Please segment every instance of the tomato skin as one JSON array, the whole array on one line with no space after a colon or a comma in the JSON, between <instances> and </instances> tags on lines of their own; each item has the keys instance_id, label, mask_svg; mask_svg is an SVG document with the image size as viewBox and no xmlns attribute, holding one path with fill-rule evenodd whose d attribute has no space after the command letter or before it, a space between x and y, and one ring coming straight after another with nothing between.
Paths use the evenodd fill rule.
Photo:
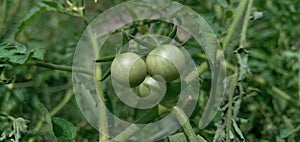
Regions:
<instances>
[{"instance_id":1,"label":"tomato skin","mask_svg":"<svg viewBox=\"0 0 300 142\"><path fill-rule=\"evenodd\" d=\"M135 87L141 84L145 78L147 73L147 70L146 65L143 59L138 55L134 53L129 52L118 55L113 61L111 67L111 73L112 79L113 79L122 85L128 87Z\"/></svg>"},{"instance_id":2,"label":"tomato skin","mask_svg":"<svg viewBox=\"0 0 300 142\"><path fill-rule=\"evenodd\" d=\"M147 70L149 74L153 76L155 75L159 75L163 77L167 83L175 80L179 78L180 76L181 71L184 69L185 65L185 57L184 53L177 47L172 45L165 44L167 45L162 45L156 48L149 53L146 59Z\"/></svg>"},{"instance_id":3,"label":"tomato skin","mask_svg":"<svg viewBox=\"0 0 300 142\"><path fill-rule=\"evenodd\" d=\"M160 82L152 77L151 76L147 76L143 82L142 84L137 87L138 95L141 97L146 97L150 95L152 90L154 92L152 93L156 93L155 94L160 92L162 88L163 88L161 83L162 83L164 82ZM162 94L157 94L160 95L164 95Z\"/></svg>"}]
</instances>

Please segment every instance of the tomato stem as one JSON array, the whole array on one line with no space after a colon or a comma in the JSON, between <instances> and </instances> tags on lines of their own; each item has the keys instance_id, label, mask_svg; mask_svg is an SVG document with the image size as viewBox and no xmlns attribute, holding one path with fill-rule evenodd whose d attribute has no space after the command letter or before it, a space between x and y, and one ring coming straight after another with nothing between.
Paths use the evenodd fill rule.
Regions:
<instances>
[{"instance_id":1,"label":"tomato stem","mask_svg":"<svg viewBox=\"0 0 300 142\"><path fill-rule=\"evenodd\" d=\"M173 108L172 114L173 112L180 124L181 124L184 131L187 137L190 142L205 142L205 139L198 135L199 136L197 136L192 127L189 121L189 119L185 114L182 109L176 106L174 107Z\"/></svg>"},{"instance_id":2,"label":"tomato stem","mask_svg":"<svg viewBox=\"0 0 300 142\"><path fill-rule=\"evenodd\" d=\"M93 73L92 72L85 69L79 68L72 68L71 66L59 65L51 63L41 62L43 61L37 61L31 60L29 61L25 64L37 66L41 67L46 68L57 70L70 72L75 71L73 72L78 72L86 74L94 76L93 75Z\"/></svg>"}]
</instances>

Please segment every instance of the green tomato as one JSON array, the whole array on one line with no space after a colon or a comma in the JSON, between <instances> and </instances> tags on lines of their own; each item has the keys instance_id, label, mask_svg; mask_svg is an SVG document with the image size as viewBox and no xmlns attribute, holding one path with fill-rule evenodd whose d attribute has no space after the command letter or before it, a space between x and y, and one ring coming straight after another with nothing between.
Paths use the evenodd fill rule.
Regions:
<instances>
[{"instance_id":1,"label":"green tomato","mask_svg":"<svg viewBox=\"0 0 300 142\"><path fill-rule=\"evenodd\" d=\"M143 59L138 55L134 53L128 52L129 53L124 53L117 56L113 61L111 67L111 77L120 84L127 87L135 87L142 83L146 76L147 70L146 65Z\"/></svg>"},{"instance_id":2,"label":"green tomato","mask_svg":"<svg viewBox=\"0 0 300 142\"><path fill-rule=\"evenodd\" d=\"M185 65L185 56L183 52L177 47L172 45L161 45L153 50L149 53L146 59L147 71L148 71L150 75L155 76L153 75L158 75L162 76L165 80L166 82L170 82L180 77L180 72L184 69Z\"/></svg>"},{"instance_id":3,"label":"green tomato","mask_svg":"<svg viewBox=\"0 0 300 142\"><path fill-rule=\"evenodd\" d=\"M137 87L137 92L140 97L146 97L150 95L152 91L153 91L154 96L155 95L164 95L162 90L163 88L164 83L159 81L158 80L153 78L154 77L147 76L143 82L142 84Z\"/></svg>"}]
</instances>

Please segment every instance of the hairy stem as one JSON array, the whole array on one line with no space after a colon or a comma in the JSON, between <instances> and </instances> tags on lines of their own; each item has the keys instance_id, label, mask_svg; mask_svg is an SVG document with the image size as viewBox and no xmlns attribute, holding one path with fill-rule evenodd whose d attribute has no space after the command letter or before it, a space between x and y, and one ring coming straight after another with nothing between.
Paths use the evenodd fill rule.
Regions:
<instances>
[{"instance_id":1,"label":"hairy stem","mask_svg":"<svg viewBox=\"0 0 300 142\"><path fill-rule=\"evenodd\" d=\"M101 81L99 81L102 77L102 73L100 64L96 64L96 72L95 77L96 89L100 100L99 109L99 116L100 122L99 131L102 131L100 132L99 133L99 142L108 142L109 140L108 136L109 136L107 117L106 111L105 100L104 95L102 91Z\"/></svg>"},{"instance_id":2,"label":"hairy stem","mask_svg":"<svg viewBox=\"0 0 300 142\"><path fill-rule=\"evenodd\" d=\"M102 84L100 80L102 79L102 73L101 64L96 64L95 67L95 73L94 80L96 88L97 93L100 101L99 104L99 125L100 123L99 130L99 142L109 142L109 137L108 124L107 120L108 121L106 112L105 99L102 89ZM96 59L99 59L97 37L91 36L92 37L91 42L92 40L92 47L94 51ZM92 35L94 33L90 30L88 30L88 33Z\"/></svg>"}]
</instances>

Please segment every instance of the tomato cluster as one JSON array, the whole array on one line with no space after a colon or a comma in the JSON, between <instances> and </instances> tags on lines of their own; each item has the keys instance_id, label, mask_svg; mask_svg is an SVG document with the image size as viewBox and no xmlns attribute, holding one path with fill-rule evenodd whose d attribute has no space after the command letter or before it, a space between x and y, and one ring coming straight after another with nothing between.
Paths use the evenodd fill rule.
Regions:
<instances>
[{"instance_id":1,"label":"tomato cluster","mask_svg":"<svg viewBox=\"0 0 300 142\"><path fill-rule=\"evenodd\" d=\"M147 55L146 60L134 53L130 52L124 53L117 56L113 61L111 67L111 72L112 78L120 84L124 86L132 88L136 86L140 96L144 97L150 94L150 86L157 86L159 80L155 80L154 76L159 76L163 78L165 82L171 82L179 78L181 72L185 66L185 56L183 52L177 47L169 44L159 46L154 49Z\"/></svg>"}]
</instances>

